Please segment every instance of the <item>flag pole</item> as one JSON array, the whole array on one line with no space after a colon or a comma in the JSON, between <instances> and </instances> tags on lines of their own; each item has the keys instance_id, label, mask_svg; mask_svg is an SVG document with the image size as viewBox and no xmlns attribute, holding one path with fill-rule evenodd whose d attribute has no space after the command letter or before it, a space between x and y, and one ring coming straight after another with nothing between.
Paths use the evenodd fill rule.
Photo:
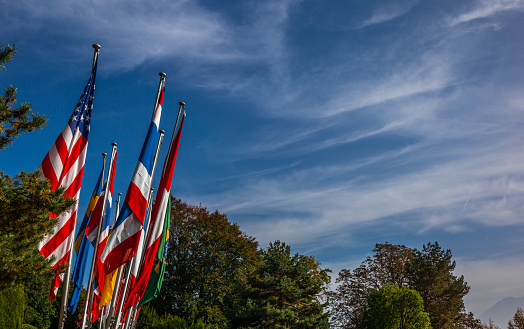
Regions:
<instances>
[{"instance_id":1,"label":"flag pole","mask_svg":"<svg viewBox=\"0 0 524 329\"><path fill-rule=\"evenodd\" d=\"M64 280L62 294L62 300L60 312L59 317L59 324L58 329L62 329L64 324L65 319L67 316L66 311L68 299L69 287L71 274L71 270L74 246L74 238L71 242L70 249L69 258ZM98 44L93 44L94 52L93 60L92 69L93 70L96 64L101 46ZM76 221L74 221L73 232L75 232L76 228Z\"/></svg>"},{"instance_id":2,"label":"flag pole","mask_svg":"<svg viewBox=\"0 0 524 329\"><path fill-rule=\"evenodd\" d=\"M115 327L118 326L121 319L123 305L125 301L125 296L127 288L129 281L130 274L133 269L134 264L141 255L135 255L129 263L128 270L122 293L122 297L120 303L117 313L117 319ZM159 103L161 93L162 89L165 85L165 81L166 73L162 72L159 72L160 79L158 87L154 106L153 113L155 112ZM159 130L160 135L159 138L152 168L151 180L150 181L150 186L152 185L153 179L155 172L159 151L161 145L163 140L164 130ZM151 189L148 198L148 203L151 198L152 194L152 190Z\"/></svg>"},{"instance_id":3,"label":"flag pole","mask_svg":"<svg viewBox=\"0 0 524 329\"><path fill-rule=\"evenodd\" d=\"M120 266L118 272L115 282L115 287L114 289L109 312L108 317L106 321L106 324L105 329L109 329L110 328L115 308L115 303L118 296L120 286L120 282L123 270L124 270L124 266ZM116 203L115 220L114 218L113 226L115 224L119 214L119 206L120 200L122 193L118 193L118 200L117 198Z\"/></svg>"},{"instance_id":4,"label":"flag pole","mask_svg":"<svg viewBox=\"0 0 524 329\"><path fill-rule=\"evenodd\" d=\"M132 260L129 264L127 271L122 293L122 297L120 298L118 311L117 314L117 319L115 325L115 329L117 328L119 324L122 319L121 318L124 305L125 306L127 289L129 284L130 275L134 266L134 264L137 260L139 258L137 254ZM148 196L148 209L152 208L151 207L152 197L154 188L150 188L150 192ZM123 320L124 322L123 327L127 326L127 321L130 312L128 311L126 319Z\"/></svg>"},{"instance_id":5,"label":"flag pole","mask_svg":"<svg viewBox=\"0 0 524 329\"><path fill-rule=\"evenodd\" d=\"M107 180L104 193L104 197L98 225L97 238L94 248L93 258L91 266L88 284L87 289L86 304L84 306L81 328L82 329L86 328L85 327L88 316L88 312L89 304L92 304L94 293L93 295L91 284L92 286L94 268L96 264L96 260L98 247L102 224L102 219L105 214L107 200L108 196L110 176L114 165L114 161L116 153L117 143L111 143L112 147L112 151Z\"/></svg>"},{"instance_id":6,"label":"flag pole","mask_svg":"<svg viewBox=\"0 0 524 329\"><path fill-rule=\"evenodd\" d=\"M152 185L155 173L160 149L163 142L163 139L165 132L164 130L159 130L160 135L154 159L153 168L151 178L151 185ZM148 207L147 226L145 227L144 234L146 234L146 237L150 235L150 226L152 206L153 197L153 193L154 189L152 187L148 198ZM140 262L139 267L138 273L140 273L140 269L142 265L142 261L145 249L144 247L141 254L134 257L133 262ZM134 306L128 311L125 325L124 323L124 328L128 326L130 321L133 317L132 313L134 313ZM121 304L122 308L125 301L122 298ZM129 275L125 285L127 288L129 277ZM144 245L147 241L147 238L144 239ZM130 272L134 266L133 264L130 268Z\"/></svg>"}]
</instances>

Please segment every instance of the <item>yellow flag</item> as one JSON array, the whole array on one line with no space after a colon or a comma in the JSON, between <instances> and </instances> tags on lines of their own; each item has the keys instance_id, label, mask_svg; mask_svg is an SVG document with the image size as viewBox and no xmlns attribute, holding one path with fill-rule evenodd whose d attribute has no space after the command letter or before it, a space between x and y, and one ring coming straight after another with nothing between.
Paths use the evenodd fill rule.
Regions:
<instances>
[{"instance_id":1,"label":"yellow flag","mask_svg":"<svg viewBox=\"0 0 524 329\"><path fill-rule=\"evenodd\" d=\"M119 268L118 268L114 270L114 271L107 275L105 280L101 298L99 305L100 310L110 302L112 298L116 279L118 272Z\"/></svg>"}]
</instances>

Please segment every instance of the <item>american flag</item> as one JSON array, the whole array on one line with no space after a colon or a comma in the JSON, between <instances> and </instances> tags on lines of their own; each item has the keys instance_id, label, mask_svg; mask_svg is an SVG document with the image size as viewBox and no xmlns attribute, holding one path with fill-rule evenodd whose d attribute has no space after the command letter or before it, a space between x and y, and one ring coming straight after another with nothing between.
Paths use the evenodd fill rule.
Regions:
<instances>
[{"instance_id":1,"label":"american flag","mask_svg":"<svg viewBox=\"0 0 524 329\"><path fill-rule=\"evenodd\" d=\"M79 198L84 166L87 150L90 127L91 112L93 107L93 95L95 87L96 68L98 64L94 64L91 75L82 95L71 117L40 165L41 174L50 181L52 191L62 186L65 190L64 197L70 197L75 200ZM59 215L57 225L52 233L44 237L38 246L40 253L48 259L53 259L52 266L56 269L59 264L67 264L74 234L75 223L77 215L78 203L70 210ZM64 273L57 273L51 288L50 300L55 300L59 285L63 282Z\"/></svg>"},{"instance_id":2,"label":"american flag","mask_svg":"<svg viewBox=\"0 0 524 329\"><path fill-rule=\"evenodd\" d=\"M101 255L100 260L104 265L104 271L107 275L120 266L133 258L136 254L141 235L145 217L150 189L154 158L156 151L156 147L159 135L158 128L160 121L164 90L162 86L158 104L153 113L148 132L137 164L131 181L129 185L121 211L108 240L106 246Z\"/></svg>"},{"instance_id":3,"label":"american flag","mask_svg":"<svg viewBox=\"0 0 524 329\"><path fill-rule=\"evenodd\" d=\"M183 125L185 116L185 112L178 131L165 160L163 171L152 213L149 229L151 233L148 240L145 244L146 249L140 270L136 276L136 280L130 293L125 307L130 308L139 303L143 296L149 280L153 263L155 259L162 234L167 206L169 202L172 179Z\"/></svg>"}]
</instances>

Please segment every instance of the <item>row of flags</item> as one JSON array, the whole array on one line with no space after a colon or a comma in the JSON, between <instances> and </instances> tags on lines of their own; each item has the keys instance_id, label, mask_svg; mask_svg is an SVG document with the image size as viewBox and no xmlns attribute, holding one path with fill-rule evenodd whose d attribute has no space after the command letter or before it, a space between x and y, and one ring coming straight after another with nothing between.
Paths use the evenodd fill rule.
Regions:
<instances>
[{"instance_id":1,"label":"row of flags","mask_svg":"<svg viewBox=\"0 0 524 329\"><path fill-rule=\"evenodd\" d=\"M143 146L120 211L118 207L113 225L111 219L111 209L117 153L114 142L107 176L104 181L105 160L82 221L77 223L78 202L70 211L60 214L57 225L52 233L46 236L38 246L40 253L49 259L53 259L53 266L56 270L61 265L70 264L73 252L77 255L72 276L73 292L66 309L72 314L76 311L83 284L89 278L82 322L83 329L90 314L93 322L102 317L117 315L117 327L120 323L121 314L128 314L128 318L136 317L141 306L157 296L162 283L169 236L170 208L170 190L185 114L178 126L178 117L164 165L154 204L152 200L152 181L163 134L159 129L165 86L165 74L162 73L153 114ZM52 191L62 186L65 190L64 196L78 201L86 156L94 92L99 46L94 44L95 52L91 75L71 117L40 165L41 174L50 181ZM52 283L50 301L56 298L59 286L63 281L66 288L69 284L68 275L70 271L69 267L64 274L58 272ZM64 310L61 310L59 329L63 324ZM65 290L63 305L67 304L67 287ZM50 218L55 218L56 214L50 214ZM180 111L185 108L181 102Z\"/></svg>"}]
</instances>

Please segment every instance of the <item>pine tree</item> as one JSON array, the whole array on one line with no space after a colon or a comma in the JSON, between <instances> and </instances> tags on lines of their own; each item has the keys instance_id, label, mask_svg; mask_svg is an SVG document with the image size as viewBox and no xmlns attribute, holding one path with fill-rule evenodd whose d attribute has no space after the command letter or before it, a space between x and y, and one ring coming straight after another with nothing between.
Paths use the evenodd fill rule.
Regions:
<instances>
[{"instance_id":1,"label":"pine tree","mask_svg":"<svg viewBox=\"0 0 524 329\"><path fill-rule=\"evenodd\" d=\"M463 298L469 291L469 287L465 281L463 276L458 277L453 274L456 264L452 259L451 249L443 250L437 242L433 243L429 242L421 251L415 250L413 259L408 262L406 269L410 287L418 291L424 302L424 307L430 318L431 324L434 329L440 329L456 327L461 327L465 316L465 310Z\"/></svg>"},{"instance_id":2,"label":"pine tree","mask_svg":"<svg viewBox=\"0 0 524 329\"><path fill-rule=\"evenodd\" d=\"M313 257L296 254L292 256L290 247L277 240L261 253L261 260L255 272L249 277L247 289L244 295L245 305L242 314L235 322L233 328L308 328L315 329L328 328L328 322L329 314L326 309L327 303L322 295L330 282L329 269L321 269L319 264Z\"/></svg>"},{"instance_id":3,"label":"pine tree","mask_svg":"<svg viewBox=\"0 0 524 329\"><path fill-rule=\"evenodd\" d=\"M14 86L10 86L4 89L4 95L0 95L0 150L4 149L13 143L14 139L21 134L25 132L30 132L34 130L43 128L47 122L47 117L32 112L32 106L27 102L19 104L19 107L12 107L16 102L17 90ZM11 60L16 52L16 48L9 45L3 47L0 43L0 71L5 69L5 64Z\"/></svg>"}]
</instances>

